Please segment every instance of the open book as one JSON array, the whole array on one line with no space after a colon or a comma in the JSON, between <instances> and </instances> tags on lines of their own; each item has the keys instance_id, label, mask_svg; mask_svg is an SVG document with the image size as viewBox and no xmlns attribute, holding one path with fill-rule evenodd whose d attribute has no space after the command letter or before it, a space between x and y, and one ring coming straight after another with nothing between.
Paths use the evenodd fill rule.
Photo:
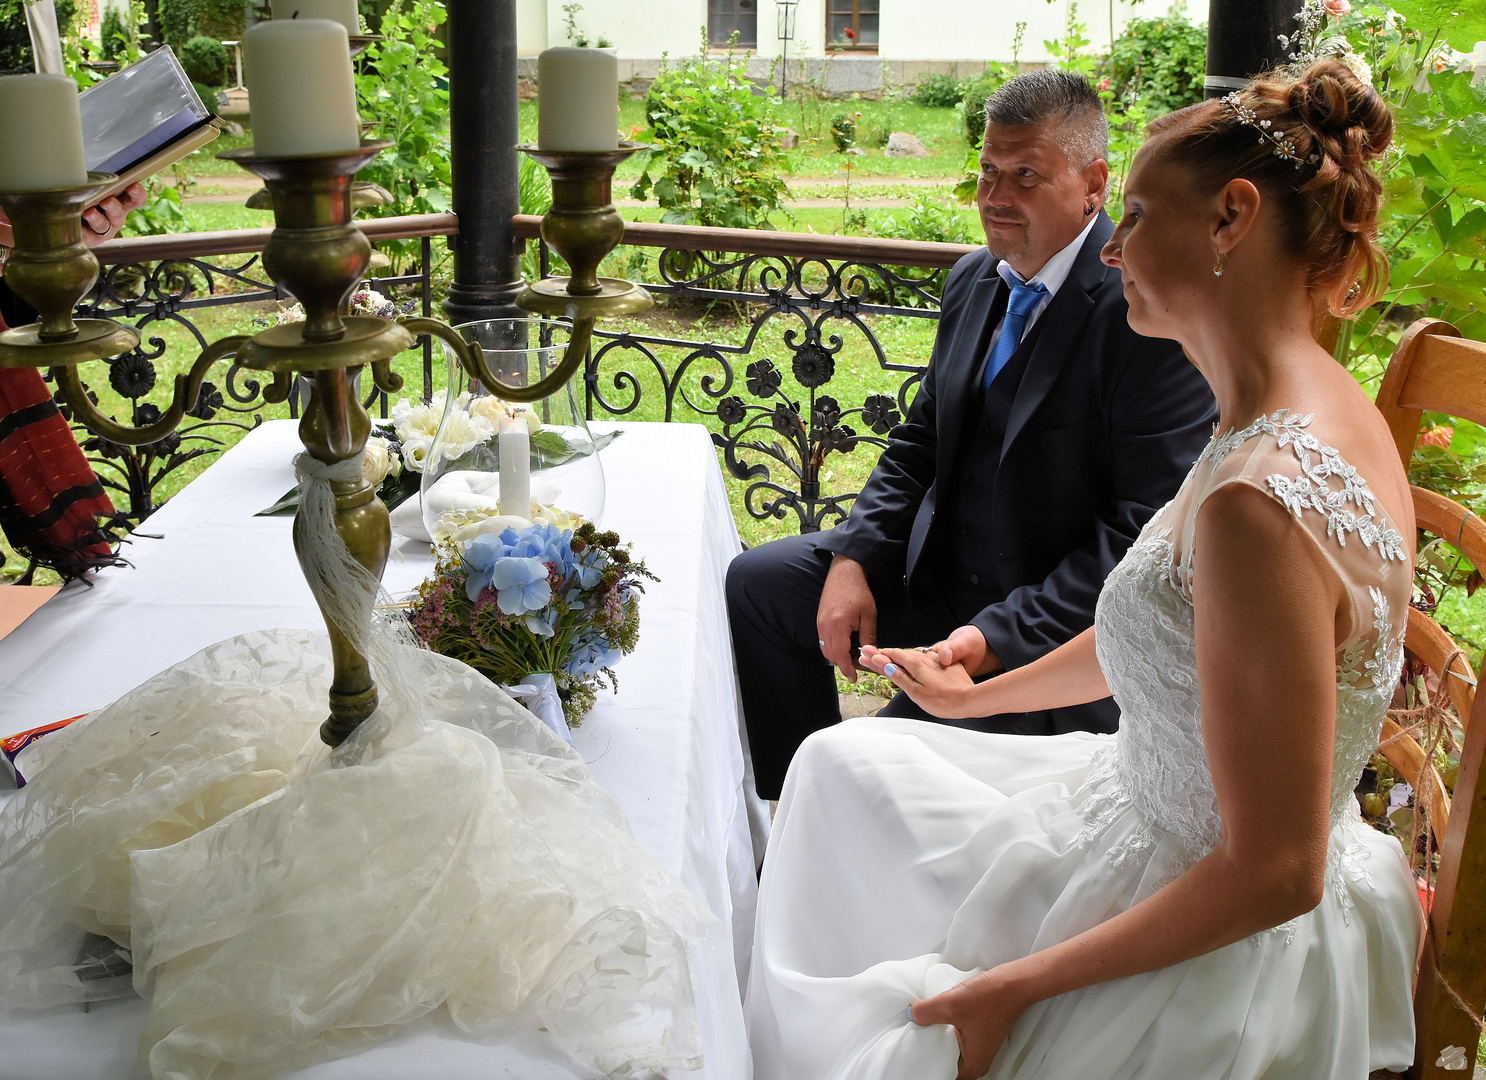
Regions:
<instances>
[{"instance_id":1,"label":"open book","mask_svg":"<svg viewBox=\"0 0 1486 1080\"><path fill-rule=\"evenodd\" d=\"M162 169L215 138L219 131L172 50L167 45L118 71L81 93L79 101L87 169L118 174L120 181L104 194L113 194L135 182Z\"/></svg>"}]
</instances>

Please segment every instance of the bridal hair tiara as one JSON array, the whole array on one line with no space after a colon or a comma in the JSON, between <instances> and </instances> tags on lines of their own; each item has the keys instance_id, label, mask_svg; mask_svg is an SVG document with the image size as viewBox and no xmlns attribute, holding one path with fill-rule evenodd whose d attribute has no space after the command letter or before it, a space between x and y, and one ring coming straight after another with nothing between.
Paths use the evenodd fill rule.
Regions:
<instances>
[{"instance_id":1,"label":"bridal hair tiara","mask_svg":"<svg viewBox=\"0 0 1486 1080\"><path fill-rule=\"evenodd\" d=\"M1234 91L1221 99L1234 113L1239 123L1254 127L1259 133L1259 141L1271 143L1274 155L1290 162L1298 169L1305 163L1314 164L1319 162L1320 156L1314 153L1302 159L1293 140L1283 130L1271 131L1272 121L1258 118L1254 110L1243 103L1239 91Z\"/></svg>"}]
</instances>

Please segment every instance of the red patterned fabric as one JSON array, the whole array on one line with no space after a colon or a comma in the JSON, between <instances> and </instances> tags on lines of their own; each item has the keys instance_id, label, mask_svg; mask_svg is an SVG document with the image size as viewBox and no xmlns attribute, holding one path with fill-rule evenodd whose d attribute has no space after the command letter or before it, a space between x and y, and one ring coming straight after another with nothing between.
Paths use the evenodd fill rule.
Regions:
<instances>
[{"instance_id":1,"label":"red patterned fabric","mask_svg":"<svg viewBox=\"0 0 1486 1080\"><path fill-rule=\"evenodd\" d=\"M89 569L116 562L109 536L98 523L115 517L114 507L52 399L50 390L37 369L0 369L0 528L17 551L71 579Z\"/></svg>"}]
</instances>

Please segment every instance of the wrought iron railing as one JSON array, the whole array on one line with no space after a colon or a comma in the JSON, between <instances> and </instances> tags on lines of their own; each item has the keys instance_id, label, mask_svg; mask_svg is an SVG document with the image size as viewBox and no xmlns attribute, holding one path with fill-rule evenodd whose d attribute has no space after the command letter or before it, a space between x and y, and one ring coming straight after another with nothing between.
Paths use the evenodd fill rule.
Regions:
<instances>
[{"instance_id":1,"label":"wrought iron railing","mask_svg":"<svg viewBox=\"0 0 1486 1080\"><path fill-rule=\"evenodd\" d=\"M975 248L965 245L854 237L630 223L622 241L628 248L658 248L658 281L645 282L653 293L676 300L733 305L747 331L732 344L628 329L616 331L600 325L584 378L588 417L637 414L647 380L663 394L663 420L716 418L712 437L731 476L745 484L743 503L751 517L784 520L794 514L801 532L815 531L848 512L857 492L825 492L821 481L828 458L866 446L880 448L905 411L924 364L889 355L867 316L890 315L937 321L943 280L954 263ZM865 344L882 388L847 403L827 391L852 336ZM541 219L522 215L516 219L516 235L536 238ZM625 363L649 367L649 381ZM543 245L540 269L546 275L549 258ZM772 326L771 349L759 347Z\"/></svg>"},{"instance_id":2,"label":"wrought iron railing","mask_svg":"<svg viewBox=\"0 0 1486 1080\"><path fill-rule=\"evenodd\" d=\"M922 358L889 355L873 324L873 315L937 321L939 292L948 269L971 247L898 240L631 223L620 252L655 251L655 268L645 283L671 309L729 306L735 322L728 340L663 332L658 320L600 329L585 372L584 393L588 417L707 421L728 473L744 484L744 506L755 519L796 517L800 531L814 531L847 512L856 493L823 491L824 468L830 456L883 445L922 376ZM207 308L284 298L262 271L257 261L270 229L123 239L97 248L107 270L81 313L129 320L146 331L140 349L110 362L109 381L133 423L147 422L157 407L147 401L166 342L149 327L176 322L200 345L207 343L192 314ZM255 427L263 418L262 382L234 364L206 385L183 427L158 444L130 449L80 432L86 450L127 517L138 523L153 510L161 481L188 461L222 449L224 429ZM421 257L414 273L373 279L375 287L413 286L425 315L433 311L432 237L458 232L452 214L366 220L361 226L373 241L422 238ZM846 352L869 369L871 390L844 401L831 385ZM422 390L426 397L435 385L431 344L422 341ZM538 237L539 218L520 216L514 230L522 240ZM367 403L387 415L386 397L373 391ZM551 257L539 243L538 258L544 275Z\"/></svg>"},{"instance_id":3,"label":"wrought iron railing","mask_svg":"<svg viewBox=\"0 0 1486 1080\"><path fill-rule=\"evenodd\" d=\"M79 307L79 315L117 319L142 329L140 346L108 362L108 384L122 403L114 419L140 426L159 419L159 407L147 400L157 382L156 363L168 350L159 328L168 323L184 328L200 349L209 343L193 316L206 309L288 298L263 272L258 258L271 232L268 228L121 239L95 248L105 268L94 291ZM157 506L157 490L170 475L197 457L222 451L226 429L248 430L262 422L264 405L262 375L232 363L205 383L186 420L164 440L140 447L117 444L77 427L78 437L103 485L110 490L123 518L137 525ZM423 315L432 312L432 237L458 231L452 214L368 220L361 225L372 241L421 238L421 256L416 273L374 279L377 287L417 286ZM422 342L425 395L432 384L432 343ZM366 404L387 416L387 396L373 389ZM297 390L287 403L290 417L297 417L305 395Z\"/></svg>"}]
</instances>

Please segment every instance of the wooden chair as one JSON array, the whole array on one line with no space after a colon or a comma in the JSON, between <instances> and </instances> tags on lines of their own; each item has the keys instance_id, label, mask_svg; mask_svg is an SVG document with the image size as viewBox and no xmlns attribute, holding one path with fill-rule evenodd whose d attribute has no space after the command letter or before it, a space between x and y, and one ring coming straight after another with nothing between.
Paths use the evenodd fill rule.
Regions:
<instances>
[{"instance_id":1,"label":"wooden chair","mask_svg":"<svg viewBox=\"0 0 1486 1080\"><path fill-rule=\"evenodd\" d=\"M1441 854L1415 1002L1417 1030L1416 1059L1408 1075L1416 1080L1446 1080L1473 1075L1481 1031L1479 1021L1486 1006L1486 777L1481 776L1486 744L1486 694L1477 694L1473 675L1447 633L1427 615L1410 608L1405 649L1438 676L1464 726L1464 744L1452 797L1419 742L1391 719L1386 720L1380 749L1429 807ZM1438 411L1486 426L1486 343L1466 339L1448 322L1424 319L1409 327L1391 358L1376 399L1406 467L1411 460L1424 410ZM1418 527L1453 544L1477 567L1486 572L1486 523L1456 502L1415 486L1412 491ZM1465 1067L1447 1068L1462 1053Z\"/></svg>"}]
</instances>

